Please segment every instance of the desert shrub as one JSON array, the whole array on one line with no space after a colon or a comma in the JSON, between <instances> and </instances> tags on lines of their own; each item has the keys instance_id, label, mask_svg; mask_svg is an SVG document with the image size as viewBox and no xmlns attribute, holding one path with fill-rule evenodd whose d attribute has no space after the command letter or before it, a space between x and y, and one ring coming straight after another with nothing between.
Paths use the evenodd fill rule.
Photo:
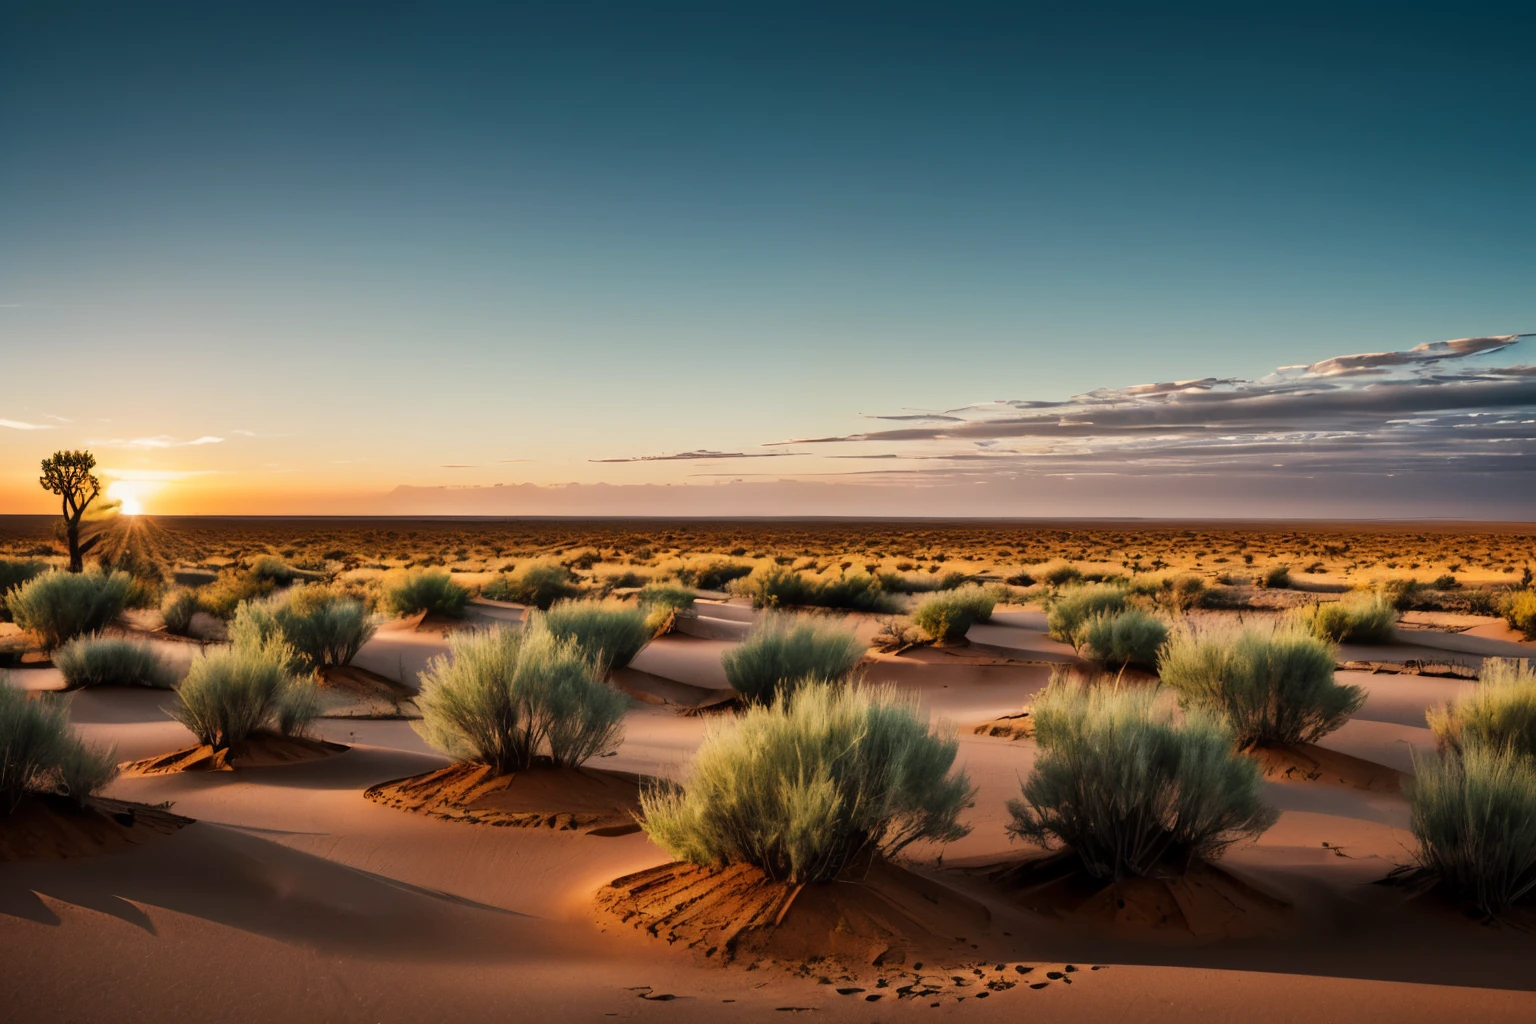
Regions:
<instances>
[{"instance_id":1,"label":"desert shrub","mask_svg":"<svg viewBox=\"0 0 1536 1024\"><path fill-rule=\"evenodd\" d=\"M224 570L213 582L197 591L198 606L209 615L229 621L241 603L267 596L278 588L276 581L267 577L257 577L248 571Z\"/></svg>"},{"instance_id":2,"label":"desert shrub","mask_svg":"<svg viewBox=\"0 0 1536 1024\"><path fill-rule=\"evenodd\" d=\"M1009 834L1043 846L1059 841L1074 850L1089 873L1102 878L1144 876L1158 870L1183 870L1193 858L1212 859L1237 840L1262 834L1278 817L1262 800L1263 781L1257 763L1234 752L1233 734L1217 719L1196 710L1179 719L1171 702L1151 687L1086 686L1062 672L1036 697L1032 712L1040 754L1019 798L1009 801Z\"/></svg>"},{"instance_id":3,"label":"desert shrub","mask_svg":"<svg viewBox=\"0 0 1536 1024\"><path fill-rule=\"evenodd\" d=\"M1536 758L1536 674L1528 661L1491 658L1484 662L1477 687L1448 703L1428 710L1426 718L1442 752L1461 753L1470 746L1510 749L1523 756Z\"/></svg>"},{"instance_id":4,"label":"desert shrub","mask_svg":"<svg viewBox=\"0 0 1536 1024\"><path fill-rule=\"evenodd\" d=\"M518 603L541 609L548 609L557 601L568 600L579 596L580 590L568 569L560 565L545 563L535 563L525 567L521 573L503 574L481 588L482 595L490 599Z\"/></svg>"},{"instance_id":5,"label":"desert shrub","mask_svg":"<svg viewBox=\"0 0 1536 1024\"><path fill-rule=\"evenodd\" d=\"M1409 790L1411 829L1419 844L1417 859L1422 870L1486 915L1498 914L1536 890L1536 761L1511 749L1472 746L1459 755L1449 753L1415 759L1415 776Z\"/></svg>"},{"instance_id":6,"label":"desert shrub","mask_svg":"<svg viewBox=\"0 0 1536 1024\"><path fill-rule=\"evenodd\" d=\"M1527 640L1536 640L1536 590L1524 589L1510 594L1504 603L1502 614L1511 628L1521 632Z\"/></svg>"},{"instance_id":7,"label":"desert shrub","mask_svg":"<svg viewBox=\"0 0 1536 1024\"><path fill-rule=\"evenodd\" d=\"M56 767L56 788L59 794L80 803L93 796L117 778L119 771L114 748L99 748L89 747L71 736L61 751Z\"/></svg>"},{"instance_id":8,"label":"desert shrub","mask_svg":"<svg viewBox=\"0 0 1536 1024\"><path fill-rule=\"evenodd\" d=\"M894 572L881 572L875 578L879 587L886 592L910 594L952 590L962 586L968 579L967 574L952 571L939 575L931 575L926 577Z\"/></svg>"},{"instance_id":9,"label":"desert shrub","mask_svg":"<svg viewBox=\"0 0 1536 1024\"><path fill-rule=\"evenodd\" d=\"M990 619L995 603L993 596L980 587L966 587L957 590L936 594L923 600L912 613L912 622L937 641L943 643L953 643L963 639L972 625Z\"/></svg>"},{"instance_id":10,"label":"desert shrub","mask_svg":"<svg viewBox=\"0 0 1536 1024\"><path fill-rule=\"evenodd\" d=\"M125 573L105 573L94 571L74 574L56 570L39 575L13 589L7 597L7 603L16 625L37 635L45 648L52 650L75 636L100 631L124 609L132 579Z\"/></svg>"},{"instance_id":11,"label":"desert shrub","mask_svg":"<svg viewBox=\"0 0 1536 1024\"><path fill-rule=\"evenodd\" d=\"M1460 583L1454 575L1450 574L1442 574L1430 582L1429 587L1432 589L1442 591L1454 590L1459 589Z\"/></svg>"},{"instance_id":12,"label":"desert shrub","mask_svg":"<svg viewBox=\"0 0 1536 1024\"><path fill-rule=\"evenodd\" d=\"M1100 614L1121 612L1128 607L1127 592L1119 586L1083 584L1063 588L1047 601L1047 620L1048 636L1063 643L1074 643L1078 630L1089 618Z\"/></svg>"},{"instance_id":13,"label":"desert shrub","mask_svg":"<svg viewBox=\"0 0 1536 1024\"><path fill-rule=\"evenodd\" d=\"M530 619L530 628L538 628L539 624L558 638L572 641L583 654L598 666L600 676L610 668L624 668L654 635L654 627L649 623L646 610L642 607L614 602L582 601L564 601L556 604L542 614L534 613Z\"/></svg>"},{"instance_id":14,"label":"desert shrub","mask_svg":"<svg viewBox=\"0 0 1536 1024\"><path fill-rule=\"evenodd\" d=\"M1179 692L1189 706L1207 711L1223 719L1232 730L1241 748L1312 742L1340 727L1365 702L1364 688L1337 684L1334 679L1336 653L1332 646L1294 627L1257 627L1220 629L1198 632L1186 627L1173 632L1163 647L1157 664L1162 680Z\"/></svg>"},{"instance_id":15,"label":"desert shrub","mask_svg":"<svg viewBox=\"0 0 1536 1024\"><path fill-rule=\"evenodd\" d=\"M576 766L618 744L628 699L602 682L597 665L572 640L559 638L535 624L529 628L496 630L454 635L450 640L450 654L436 658L422 675L419 704L423 718L414 727L430 745L451 757L488 765L501 774L526 769L544 754L556 765Z\"/></svg>"},{"instance_id":16,"label":"desert shrub","mask_svg":"<svg viewBox=\"0 0 1536 1024\"><path fill-rule=\"evenodd\" d=\"M383 593L384 604L395 615L406 616L421 612L453 616L462 615L469 596L468 590L456 582L447 571L413 570L386 581Z\"/></svg>"},{"instance_id":17,"label":"desert shrub","mask_svg":"<svg viewBox=\"0 0 1536 1024\"><path fill-rule=\"evenodd\" d=\"M721 591L732 581L750 575L753 570L752 565L722 560L713 560L708 562L684 567L677 571L677 579L685 585L705 590Z\"/></svg>"},{"instance_id":18,"label":"desert shrub","mask_svg":"<svg viewBox=\"0 0 1536 1024\"><path fill-rule=\"evenodd\" d=\"M1165 601L1170 607L1179 612L1186 612L1201 603L1206 589L1205 581L1199 576L1191 574L1182 574L1165 581Z\"/></svg>"},{"instance_id":19,"label":"desert shrub","mask_svg":"<svg viewBox=\"0 0 1536 1024\"><path fill-rule=\"evenodd\" d=\"M303 572L289 565L280 558L272 555L263 555L254 560L245 571L248 578L261 583L269 582L280 585L287 585L304 576Z\"/></svg>"},{"instance_id":20,"label":"desert shrub","mask_svg":"<svg viewBox=\"0 0 1536 1024\"><path fill-rule=\"evenodd\" d=\"M1036 575L1041 581L1051 587L1060 587L1079 581L1083 578L1082 572L1075 566L1069 563L1053 563L1040 570Z\"/></svg>"},{"instance_id":21,"label":"desert shrub","mask_svg":"<svg viewBox=\"0 0 1536 1024\"><path fill-rule=\"evenodd\" d=\"M1277 565L1265 570L1259 578L1258 582L1260 587L1272 589L1285 589L1291 586L1290 569L1289 565Z\"/></svg>"},{"instance_id":22,"label":"desert shrub","mask_svg":"<svg viewBox=\"0 0 1536 1024\"><path fill-rule=\"evenodd\" d=\"M604 574L599 581L599 588L604 595L610 594L617 590L643 588L651 582L651 576L632 571L622 571L617 573Z\"/></svg>"},{"instance_id":23,"label":"desert shrub","mask_svg":"<svg viewBox=\"0 0 1536 1024\"><path fill-rule=\"evenodd\" d=\"M174 678L169 668L148 644L120 638L107 638L96 635L84 635L67 642L53 653L53 662L63 675L68 689L105 685L126 686L134 685L168 689L174 685Z\"/></svg>"},{"instance_id":24,"label":"desert shrub","mask_svg":"<svg viewBox=\"0 0 1536 1024\"><path fill-rule=\"evenodd\" d=\"M1120 612L1100 613L1088 619L1075 633L1076 647L1087 652L1088 657L1109 667L1132 665L1151 667L1156 666L1158 652L1168 635L1168 627L1160 619L1137 608L1128 608Z\"/></svg>"},{"instance_id":25,"label":"desert shrub","mask_svg":"<svg viewBox=\"0 0 1536 1024\"><path fill-rule=\"evenodd\" d=\"M1412 609L1425 602L1425 585L1415 579L1392 578L1382 582L1381 593L1384 599L1389 602L1394 610L1400 611Z\"/></svg>"},{"instance_id":26,"label":"desert shrub","mask_svg":"<svg viewBox=\"0 0 1536 1024\"><path fill-rule=\"evenodd\" d=\"M658 785L642 792L642 828L674 857L703 865L745 863L759 867L771 878L796 883L827 882L869 854L891 855L916 839L950 842L969 832L957 819L974 792L963 772L950 773L959 747L951 731L932 732L913 698L900 696L891 688L809 687L765 707L752 708L738 720L712 722L690 766L685 787Z\"/></svg>"},{"instance_id":27,"label":"desert shrub","mask_svg":"<svg viewBox=\"0 0 1536 1024\"><path fill-rule=\"evenodd\" d=\"M684 612L692 610L696 602L696 593L690 587L653 583L642 588L638 595L638 601L642 606L674 612Z\"/></svg>"},{"instance_id":28,"label":"desert shrub","mask_svg":"<svg viewBox=\"0 0 1536 1024\"><path fill-rule=\"evenodd\" d=\"M361 601L334 593L322 586L311 585L296 588L262 601L245 602L238 608L229 628L230 638L237 643L252 640L259 642L274 638L286 643L296 656L295 667L312 671L327 666L347 665L374 634L377 628Z\"/></svg>"},{"instance_id":29,"label":"desert shrub","mask_svg":"<svg viewBox=\"0 0 1536 1024\"><path fill-rule=\"evenodd\" d=\"M28 792L59 793L80 802L99 791L117 775L113 752L87 748L69 729L66 702L51 695L31 696L0 677L0 813L11 813Z\"/></svg>"},{"instance_id":30,"label":"desert shrub","mask_svg":"<svg viewBox=\"0 0 1536 1024\"><path fill-rule=\"evenodd\" d=\"M1330 642L1377 643L1388 642L1394 637L1397 612L1390 600L1380 595L1309 605L1295 611L1295 619L1307 631L1319 639Z\"/></svg>"},{"instance_id":31,"label":"desert shrub","mask_svg":"<svg viewBox=\"0 0 1536 1024\"><path fill-rule=\"evenodd\" d=\"M729 683L747 700L758 703L770 703L777 694L793 692L811 679L839 682L848 678L864 654L864 648L853 632L836 625L804 617L771 615L764 618L742 642L722 655L722 661Z\"/></svg>"},{"instance_id":32,"label":"desert shrub","mask_svg":"<svg viewBox=\"0 0 1536 1024\"><path fill-rule=\"evenodd\" d=\"M10 615L6 602L6 595L11 589L36 577L48 570L48 564L39 560L0 558L0 621L10 621Z\"/></svg>"},{"instance_id":33,"label":"desert shrub","mask_svg":"<svg viewBox=\"0 0 1536 1024\"><path fill-rule=\"evenodd\" d=\"M182 589L168 595L162 605L162 615L167 631L175 635L185 636L189 634L193 617L200 607L198 595L190 590Z\"/></svg>"},{"instance_id":34,"label":"desert shrub","mask_svg":"<svg viewBox=\"0 0 1536 1024\"><path fill-rule=\"evenodd\" d=\"M879 613L893 613L899 608L896 600L882 590L874 577L859 572L820 582L815 586L811 603L821 607Z\"/></svg>"},{"instance_id":35,"label":"desert shrub","mask_svg":"<svg viewBox=\"0 0 1536 1024\"><path fill-rule=\"evenodd\" d=\"M816 586L800 573L778 566L763 566L739 581L735 589L738 594L749 598L756 609L811 605Z\"/></svg>"},{"instance_id":36,"label":"desert shrub","mask_svg":"<svg viewBox=\"0 0 1536 1024\"><path fill-rule=\"evenodd\" d=\"M242 639L229 646L195 654L188 674L178 688L179 703L168 710L171 717L185 725L201 743L222 750L261 732L277 732L283 735L299 735L317 713L314 681L296 675L291 668L297 655L279 639L270 638L262 642Z\"/></svg>"}]
</instances>

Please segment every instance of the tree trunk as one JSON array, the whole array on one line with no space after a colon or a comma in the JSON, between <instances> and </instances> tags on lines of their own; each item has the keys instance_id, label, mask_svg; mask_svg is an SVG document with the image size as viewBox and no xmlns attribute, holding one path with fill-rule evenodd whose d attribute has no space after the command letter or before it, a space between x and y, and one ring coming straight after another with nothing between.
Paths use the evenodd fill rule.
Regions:
<instances>
[{"instance_id":1,"label":"tree trunk","mask_svg":"<svg viewBox=\"0 0 1536 1024\"><path fill-rule=\"evenodd\" d=\"M66 534L69 553L69 572L77 574L83 572L83 557L80 544L79 519L66 519Z\"/></svg>"}]
</instances>

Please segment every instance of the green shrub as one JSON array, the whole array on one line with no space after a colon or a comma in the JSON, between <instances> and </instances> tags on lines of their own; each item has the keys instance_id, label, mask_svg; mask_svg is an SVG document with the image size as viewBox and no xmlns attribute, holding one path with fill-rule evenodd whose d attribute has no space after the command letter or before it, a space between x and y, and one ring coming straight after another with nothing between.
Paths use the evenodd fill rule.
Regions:
<instances>
[{"instance_id":1,"label":"green shrub","mask_svg":"<svg viewBox=\"0 0 1536 1024\"><path fill-rule=\"evenodd\" d=\"M1051 587L1061 587L1078 581L1083 578L1081 571L1075 566L1068 563L1055 563L1046 567L1036 574L1040 580Z\"/></svg>"},{"instance_id":2,"label":"green shrub","mask_svg":"<svg viewBox=\"0 0 1536 1024\"><path fill-rule=\"evenodd\" d=\"M376 627L361 601L332 592L324 586L310 585L295 588L262 601L246 602L239 607L229 628L232 641L277 639L287 644L296 656L295 667L309 670L349 664L376 631Z\"/></svg>"},{"instance_id":3,"label":"green shrub","mask_svg":"<svg viewBox=\"0 0 1536 1024\"><path fill-rule=\"evenodd\" d=\"M1285 589L1291 586L1290 567L1287 565L1278 565L1265 570L1259 580L1259 585L1264 588L1275 589Z\"/></svg>"},{"instance_id":4,"label":"green shrub","mask_svg":"<svg viewBox=\"0 0 1536 1024\"><path fill-rule=\"evenodd\" d=\"M964 573L951 571L940 575L921 576L894 572L884 572L877 574L876 579L880 589L890 593L913 594L952 590L964 585L968 578Z\"/></svg>"},{"instance_id":5,"label":"green shrub","mask_svg":"<svg viewBox=\"0 0 1536 1024\"><path fill-rule=\"evenodd\" d=\"M598 667L600 676L606 674L607 670L626 667L637 653L652 639L654 632L644 607L616 602L567 601L556 603L545 613L530 613L530 628L541 626L558 638L572 641L582 653Z\"/></svg>"},{"instance_id":6,"label":"green shrub","mask_svg":"<svg viewBox=\"0 0 1536 1024\"><path fill-rule=\"evenodd\" d=\"M48 570L48 563L36 560L0 558L0 621L10 621L10 615L6 602L6 596L11 589L36 577Z\"/></svg>"},{"instance_id":7,"label":"green shrub","mask_svg":"<svg viewBox=\"0 0 1536 1024\"><path fill-rule=\"evenodd\" d=\"M1412 831L1419 843L1417 858L1421 868L1441 884L1485 914L1497 915L1536 890L1536 761L1513 750L1473 746L1459 754L1415 758L1415 776L1409 791Z\"/></svg>"},{"instance_id":8,"label":"green shrub","mask_svg":"<svg viewBox=\"0 0 1536 1024\"><path fill-rule=\"evenodd\" d=\"M839 626L806 617L770 615L764 618L742 642L722 655L722 662L728 679L733 688L750 702L769 703L778 695L792 692L811 680L846 682L866 651L853 632Z\"/></svg>"},{"instance_id":9,"label":"green shrub","mask_svg":"<svg viewBox=\"0 0 1536 1024\"><path fill-rule=\"evenodd\" d=\"M99 631L112 621L125 607L132 581L128 574L93 571L75 574L54 570L38 576L12 590L7 597L7 603L16 625L37 635L45 648L51 650L76 636Z\"/></svg>"},{"instance_id":10,"label":"green shrub","mask_svg":"<svg viewBox=\"0 0 1536 1024\"><path fill-rule=\"evenodd\" d=\"M1419 606L1424 600L1425 585L1412 578L1405 579L1393 578L1385 581L1381 586L1381 595L1397 611L1409 610Z\"/></svg>"},{"instance_id":11,"label":"green shrub","mask_svg":"<svg viewBox=\"0 0 1536 1024\"><path fill-rule=\"evenodd\" d=\"M1388 643L1394 638L1397 612L1390 600L1381 595L1367 597L1315 604L1297 610L1294 614L1297 622L1318 639L1335 643Z\"/></svg>"},{"instance_id":12,"label":"green shrub","mask_svg":"<svg viewBox=\"0 0 1536 1024\"><path fill-rule=\"evenodd\" d=\"M526 567L521 573L501 575L481 588L482 595L493 600L513 602L541 609L549 609L556 601L567 600L580 596L580 589L575 584L575 577L563 566L545 563L535 563Z\"/></svg>"},{"instance_id":13,"label":"green shrub","mask_svg":"<svg viewBox=\"0 0 1536 1024\"><path fill-rule=\"evenodd\" d=\"M815 588L814 584L800 573L778 566L764 566L753 571L751 575L741 580L736 589L738 593L751 599L754 609L779 608L812 605Z\"/></svg>"},{"instance_id":14,"label":"green shrub","mask_svg":"<svg viewBox=\"0 0 1536 1024\"><path fill-rule=\"evenodd\" d=\"M821 607L879 613L894 613L898 608L898 604L892 596L883 592L874 577L863 574L853 574L817 583L814 588L812 599L809 603Z\"/></svg>"},{"instance_id":15,"label":"green shrub","mask_svg":"<svg viewBox=\"0 0 1536 1024\"><path fill-rule=\"evenodd\" d=\"M1171 633L1157 662L1162 680L1181 694L1187 704L1222 718L1232 730L1241 748L1312 742L1340 727L1364 702L1367 693L1359 686L1339 686L1334 680L1336 652L1330 645L1294 627L1257 627L1218 629L1198 633L1186 627Z\"/></svg>"},{"instance_id":16,"label":"green shrub","mask_svg":"<svg viewBox=\"0 0 1536 1024\"><path fill-rule=\"evenodd\" d=\"M912 622L939 643L954 643L963 639L973 624L990 620L995 604L993 596L982 588L973 586L934 595L923 600L912 613Z\"/></svg>"},{"instance_id":17,"label":"green shrub","mask_svg":"<svg viewBox=\"0 0 1536 1024\"><path fill-rule=\"evenodd\" d=\"M1536 590L1524 589L1510 594L1504 603L1502 614L1511 628L1522 633L1527 640L1536 640Z\"/></svg>"},{"instance_id":18,"label":"green shrub","mask_svg":"<svg viewBox=\"0 0 1536 1024\"><path fill-rule=\"evenodd\" d=\"M1090 873L1101 878L1144 876L1160 870L1182 871L1193 858L1213 859L1234 842L1261 834L1274 823L1278 814L1262 802L1263 782L1257 763L1234 752L1233 734L1213 717L1194 711L1179 720L1172 705L1155 688L1086 686L1060 671L1032 705L1035 737L1041 751L1018 799L1009 801L1009 834L1043 846L1059 841L1072 848Z\"/></svg>"},{"instance_id":19,"label":"green shrub","mask_svg":"<svg viewBox=\"0 0 1536 1024\"><path fill-rule=\"evenodd\" d=\"M0 677L0 815L13 812L27 792L63 794L81 803L113 780L117 772L113 751L88 748L68 729L67 702L51 695L33 696L12 686L6 679Z\"/></svg>"},{"instance_id":20,"label":"green shrub","mask_svg":"<svg viewBox=\"0 0 1536 1024\"><path fill-rule=\"evenodd\" d=\"M149 644L124 639L87 635L77 637L57 649L53 655L53 662L63 675L68 689L96 686L143 686L165 689L174 687L174 675Z\"/></svg>"},{"instance_id":21,"label":"green shrub","mask_svg":"<svg viewBox=\"0 0 1536 1024\"><path fill-rule=\"evenodd\" d=\"M820 582L798 572L778 566L763 566L736 585L737 592L751 599L754 608L822 607L884 613L894 612L897 607L895 600L881 590L873 577L861 573Z\"/></svg>"},{"instance_id":22,"label":"green shrub","mask_svg":"<svg viewBox=\"0 0 1536 1024\"><path fill-rule=\"evenodd\" d=\"M1528 661L1491 658L1484 661L1478 686L1448 703L1428 710L1425 716L1442 752L1461 753L1470 746L1510 749L1523 756L1536 758L1536 674Z\"/></svg>"},{"instance_id":23,"label":"green shrub","mask_svg":"<svg viewBox=\"0 0 1536 1024\"><path fill-rule=\"evenodd\" d=\"M718 591L723 590L733 581L749 575L753 572L752 565L722 560L714 560L705 563L682 567L676 573L678 580L685 585L704 590Z\"/></svg>"},{"instance_id":24,"label":"green shrub","mask_svg":"<svg viewBox=\"0 0 1536 1024\"><path fill-rule=\"evenodd\" d=\"M223 570L215 581L199 589L197 593L199 607L205 612L222 620L230 620L241 603L254 600L272 594L277 588L277 583L271 578L258 578L246 571L234 570Z\"/></svg>"},{"instance_id":25,"label":"green shrub","mask_svg":"<svg viewBox=\"0 0 1536 1024\"><path fill-rule=\"evenodd\" d=\"M571 640L562 640L536 624L526 628L458 634L450 638L450 655L436 657L421 677L419 704L424 718L414 727L431 746L454 758L488 765L501 774L531 768L542 754L556 765L576 766L618 744L628 699L603 683L596 664Z\"/></svg>"},{"instance_id":26,"label":"green shrub","mask_svg":"<svg viewBox=\"0 0 1536 1024\"><path fill-rule=\"evenodd\" d=\"M853 687L808 687L770 706L751 708L739 720L712 722L689 768L686 786L655 786L642 793L642 826L651 838L676 858L703 865L745 863L759 867L771 878L799 884L831 881L868 854L891 855L918 839L949 843L969 832L957 819L974 794L963 772L950 773L959 747L951 732L933 733L913 698L898 696L893 689L866 690Z\"/></svg>"},{"instance_id":27,"label":"green shrub","mask_svg":"<svg viewBox=\"0 0 1536 1024\"><path fill-rule=\"evenodd\" d=\"M696 593L690 587L657 583L653 583L642 588L638 595L638 602L645 607L675 612L686 612L692 610L696 602Z\"/></svg>"},{"instance_id":28,"label":"green shrub","mask_svg":"<svg viewBox=\"0 0 1536 1024\"><path fill-rule=\"evenodd\" d=\"M249 578L258 582L269 582L280 585L290 584L298 579L303 578L306 574L289 565L280 558L269 554L256 558L244 572Z\"/></svg>"},{"instance_id":29,"label":"green shrub","mask_svg":"<svg viewBox=\"0 0 1536 1024\"><path fill-rule=\"evenodd\" d=\"M1119 586L1082 584L1063 588L1047 601L1047 621L1048 635L1059 642L1075 644L1078 630L1089 618L1100 614L1121 612L1129 606L1127 592Z\"/></svg>"},{"instance_id":30,"label":"green shrub","mask_svg":"<svg viewBox=\"0 0 1536 1024\"><path fill-rule=\"evenodd\" d=\"M201 652L194 656L188 675L178 687L179 701L168 713L194 733L200 743L221 750L261 732L275 732L288 736L300 735L318 713L314 681L295 675L291 667L298 656L276 637L260 642L244 638L229 647Z\"/></svg>"},{"instance_id":31,"label":"green shrub","mask_svg":"<svg viewBox=\"0 0 1536 1024\"><path fill-rule=\"evenodd\" d=\"M395 615L405 616L422 612L452 616L462 616L469 597L468 590L453 580L447 571L413 570L386 582L383 594L384 605Z\"/></svg>"},{"instance_id":32,"label":"green shrub","mask_svg":"<svg viewBox=\"0 0 1536 1024\"><path fill-rule=\"evenodd\" d=\"M1206 587L1204 579L1199 576L1191 574L1183 574L1164 581L1164 599L1168 606L1179 612L1186 612L1200 604L1204 598Z\"/></svg>"},{"instance_id":33,"label":"green shrub","mask_svg":"<svg viewBox=\"0 0 1536 1024\"><path fill-rule=\"evenodd\" d=\"M1087 652L1088 657L1109 667L1117 668L1129 665L1154 667L1157 663L1158 652L1168 635L1168 627L1158 618L1136 608L1128 608L1118 613L1099 613L1086 621L1075 635L1076 647Z\"/></svg>"},{"instance_id":34,"label":"green shrub","mask_svg":"<svg viewBox=\"0 0 1536 1024\"><path fill-rule=\"evenodd\" d=\"M168 633L181 636L189 635L194 614L200 609L198 594L190 590L182 589L169 594L162 605L162 616Z\"/></svg>"}]
</instances>

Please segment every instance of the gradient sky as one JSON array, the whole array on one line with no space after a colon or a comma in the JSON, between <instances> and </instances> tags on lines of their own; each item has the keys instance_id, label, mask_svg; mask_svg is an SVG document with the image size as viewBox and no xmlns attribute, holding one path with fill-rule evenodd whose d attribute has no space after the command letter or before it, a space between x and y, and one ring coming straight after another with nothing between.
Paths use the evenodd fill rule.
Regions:
<instances>
[{"instance_id":1,"label":"gradient sky","mask_svg":"<svg viewBox=\"0 0 1536 1024\"><path fill-rule=\"evenodd\" d=\"M88 445L150 512L699 512L1071 515L1422 514L1528 518L1536 492L1536 338L1445 359L1404 359L1370 371L1269 373L1347 355L1536 330L1536 13L1489 5L1098 7L944 4L14 4L0 9L0 511L47 511L35 464L55 448ZM1062 433L995 421L1022 412L1097 423L1108 406L1144 423ZM1238 381L1152 393L1118 389L1202 377ZM775 457L660 458L693 451Z\"/></svg>"}]
</instances>

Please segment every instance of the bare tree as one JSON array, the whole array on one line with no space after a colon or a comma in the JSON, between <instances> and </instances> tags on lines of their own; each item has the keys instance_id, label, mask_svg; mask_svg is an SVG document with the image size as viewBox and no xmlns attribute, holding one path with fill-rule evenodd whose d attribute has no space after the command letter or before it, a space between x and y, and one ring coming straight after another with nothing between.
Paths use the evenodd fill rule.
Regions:
<instances>
[{"instance_id":1,"label":"bare tree","mask_svg":"<svg viewBox=\"0 0 1536 1024\"><path fill-rule=\"evenodd\" d=\"M92 472L97 462L89 451L57 451L53 456L42 461L40 483L44 489L61 496L63 524L70 555L69 572L76 573L83 572L83 556L98 542L99 536L82 542L80 538L80 525L87 508L101 492L100 481Z\"/></svg>"}]
</instances>

